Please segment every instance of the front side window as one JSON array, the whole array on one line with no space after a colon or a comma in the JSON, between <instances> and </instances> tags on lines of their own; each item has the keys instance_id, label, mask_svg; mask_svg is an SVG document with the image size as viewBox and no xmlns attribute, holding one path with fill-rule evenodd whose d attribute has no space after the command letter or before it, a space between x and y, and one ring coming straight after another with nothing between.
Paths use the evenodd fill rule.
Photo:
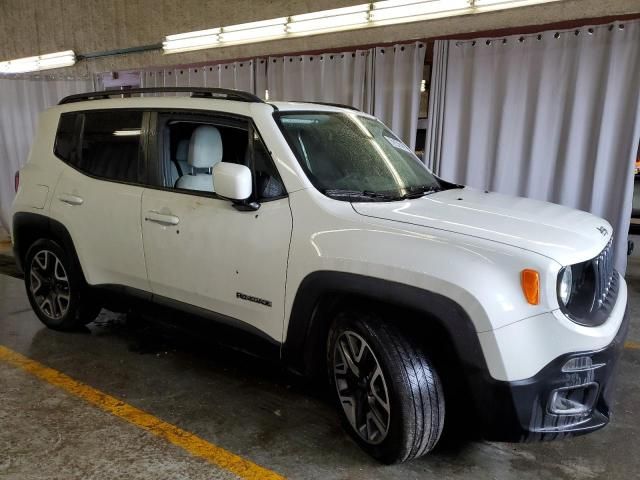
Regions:
<instances>
[{"instance_id":1,"label":"front side window","mask_svg":"<svg viewBox=\"0 0 640 480\"><path fill-rule=\"evenodd\" d=\"M140 173L141 153L142 111L110 110L104 111L70 112L61 115L54 150L57 156L84 173L104 179L133 183L141 183Z\"/></svg>"},{"instance_id":2,"label":"front side window","mask_svg":"<svg viewBox=\"0 0 640 480\"><path fill-rule=\"evenodd\" d=\"M315 187L328 196L351 201L388 201L420 196L430 192L441 190L444 186L424 165L390 130L377 120L360 115L335 112L280 112L276 117L281 129L304 171Z\"/></svg>"},{"instance_id":3,"label":"front side window","mask_svg":"<svg viewBox=\"0 0 640 480\"><path fill-rule=\"evenodd\" d=\"M213 169L219 162L243 163L248 143L248 127L246 121L213 121L205 116L185 114L161 115L159 133L162 179L161 186L183 190L214 193L213 180Z\"/></svg>"},{"instance_id":4,"label":"front side window","mask_svg":"<svg viewBox=\"0 0 640 480\"><path fill-rule=\"evenodd\" d=\"M159 168L157 185L165 188L204 193L215 193L213 179L215 175L214 168L220 162L232 163L244 165L252 170L254 182L254 198L258 201L280 198L286 193L269 153L252 124L246 119L227 116L219 117L194 113L181 112L173 114L160 114L158 122L158 134L159 146L158 150Z\"/></svg>"}]
</instances>

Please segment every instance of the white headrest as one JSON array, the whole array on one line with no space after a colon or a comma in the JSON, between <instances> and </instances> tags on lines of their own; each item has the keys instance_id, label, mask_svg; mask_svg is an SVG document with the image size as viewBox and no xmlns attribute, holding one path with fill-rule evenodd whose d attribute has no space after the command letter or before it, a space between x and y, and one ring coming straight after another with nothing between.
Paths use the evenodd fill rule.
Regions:
<instances>
[{"instance_id":1,"label":"white headrest","mask_svg":"<svg viewBox=\"0 0 640 480\"><path fill-rule=\"evenodd\" d=\"M176 161L184 161L184 162L188 161L188 159L189 145L190 141L186 139L182 139L184 140L180 140L177 146L176 153Z\"/></svg>"},{"instance_id":2,"label":"white headrest","mask_svg":"<svg viewBox=\"0 0 640 480\"><path fill-rule=\"evenodd\" d=\"M189 147L188 164L195 168L211 168L222 160L223 150L220 133L218 129L212 126L206 125L202 125L195 129L191 137Z\"/></svg>"}]
</instances>

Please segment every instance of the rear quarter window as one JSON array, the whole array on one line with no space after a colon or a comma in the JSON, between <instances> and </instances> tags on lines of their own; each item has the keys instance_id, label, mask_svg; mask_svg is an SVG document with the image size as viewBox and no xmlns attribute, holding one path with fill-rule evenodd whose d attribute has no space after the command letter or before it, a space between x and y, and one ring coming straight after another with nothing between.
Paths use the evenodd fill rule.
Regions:
<instances>
[{"instance_id":1,"label":"rear quarter window","mask_svg":"<svg viewBox=\"0 0 640 480\"><path fill-rule=\"evenodd\" d=\"M72 156L75 150L75 144L77 143L76 128L76 120L79 114L73 113L65 113L61 115L58 126L54 147L54 152L56 156L68 163L74 163Z\"/></svg>"},{"instance_id":2,"label":"rear quarter window","mask_svg":"<svg viewBox=\"0 0 640 480\"><path fill-rule=\"evenodd\" d=\"M141 150L142 122L143 112L128 110L111 110L107 111L92 111L63 113L60 118L54 146L55 155L70 165L86 174L102 179L130 183L142 183L143 156Z\"/></svg>"}]
</instances>

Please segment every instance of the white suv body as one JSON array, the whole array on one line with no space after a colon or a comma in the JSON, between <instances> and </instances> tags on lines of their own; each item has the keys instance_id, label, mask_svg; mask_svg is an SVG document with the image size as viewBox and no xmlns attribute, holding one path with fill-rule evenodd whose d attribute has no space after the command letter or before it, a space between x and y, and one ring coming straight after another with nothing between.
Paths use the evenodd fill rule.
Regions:
<instances>
[{"instance_id":1,"label":"white suv body","mask_svg":"<svg viewBox=\"0 0 640 480\"><path fill-rule=\"evenodd\" d=\"M213 91L213 98L198 90L195 97L100 98L76 98L43 112L27 165L20 171L20 186L15 200L13 234L17 257L29 278L28 249L40 237L52 238L77 261L88 289L117 289L129 297L211 318L251 332L270 343L292 367L308 373L331 356L331 337L339 312L365 309L393 324L395 316L413 319L401 331L429 360L443 382L448 414L457 402L472 406L486 437L511 440L556 437L591 431L606 424L609 416L608 384L626 329L627 290L624 280L610 265L612 226L591 214L548 203L480 191L439 181L437 190L395 198L349 190L318 189L322 174L336 182L358 182L358 173L341 179L318 163L310 175L310 159L334 148L348 157L338 128L325 135L320 129L337 119L363 131L364 138L380 153L379 162L390 176L402 177L395 155L407 156L406 147L386 129L373 135L373 117L339 106L281 102L265 103L254 98ZM399 448L403 437L389 420L358 428L356 401L338 395L346 422L355 438L368 452L384 461L399 461L422 454L436 444L442 425L425 428L421 446ZM253 201L235 202L211 192L174 188L181 180L217 182L218 190L242 186L243 178L232 169L224 182L222 164L235 162L253 169ZM103 131L87 137L93 120L99 129L103 112L133 119L111 135L137 140L137 176L99 165L133 153L131 144L113 145ZM282 185L271 198L257 198L256 148L263 144ZM590 310L581 321L559 302L564 268L572 265L574 296L590 296L577 290L592 289ZM355 328L341 334L371 349L386 375L384 409L393 404L392 372L363 332ZM537 301L532 302L523 290L523 269L537 273ZM179 151L186 135L191 135L186 172L180 172ZM431 333L447 344L445 361L427 339ZM247 128L246 155L232 150ZM332 380L340 392L340 363ZM172 181L154 182L153 177L170 177ZM462 381L448 381L444 375L462 377ZM63 160L57 152L72 152ZM207 161L217 155L214 166Z\"/></svg>"}]
</instances>

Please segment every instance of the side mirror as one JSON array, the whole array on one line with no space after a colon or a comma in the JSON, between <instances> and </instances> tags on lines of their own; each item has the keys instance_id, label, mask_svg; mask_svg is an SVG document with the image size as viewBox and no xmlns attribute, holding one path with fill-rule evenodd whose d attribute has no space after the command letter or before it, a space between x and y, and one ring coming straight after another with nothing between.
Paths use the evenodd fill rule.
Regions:
<instances>
[{"instance_id":1,"label":"side mirror","mask_svg":"<svg viewBox=\"0 0 640 480\"><path fill-rule=\"evenodd\" d=\"M213 184L215 193L222 197L238 202L246 200L251 196L253 184L251 171L247 166L224 162L219 162L213 168Z\"/></svg>"}]
</instances>

